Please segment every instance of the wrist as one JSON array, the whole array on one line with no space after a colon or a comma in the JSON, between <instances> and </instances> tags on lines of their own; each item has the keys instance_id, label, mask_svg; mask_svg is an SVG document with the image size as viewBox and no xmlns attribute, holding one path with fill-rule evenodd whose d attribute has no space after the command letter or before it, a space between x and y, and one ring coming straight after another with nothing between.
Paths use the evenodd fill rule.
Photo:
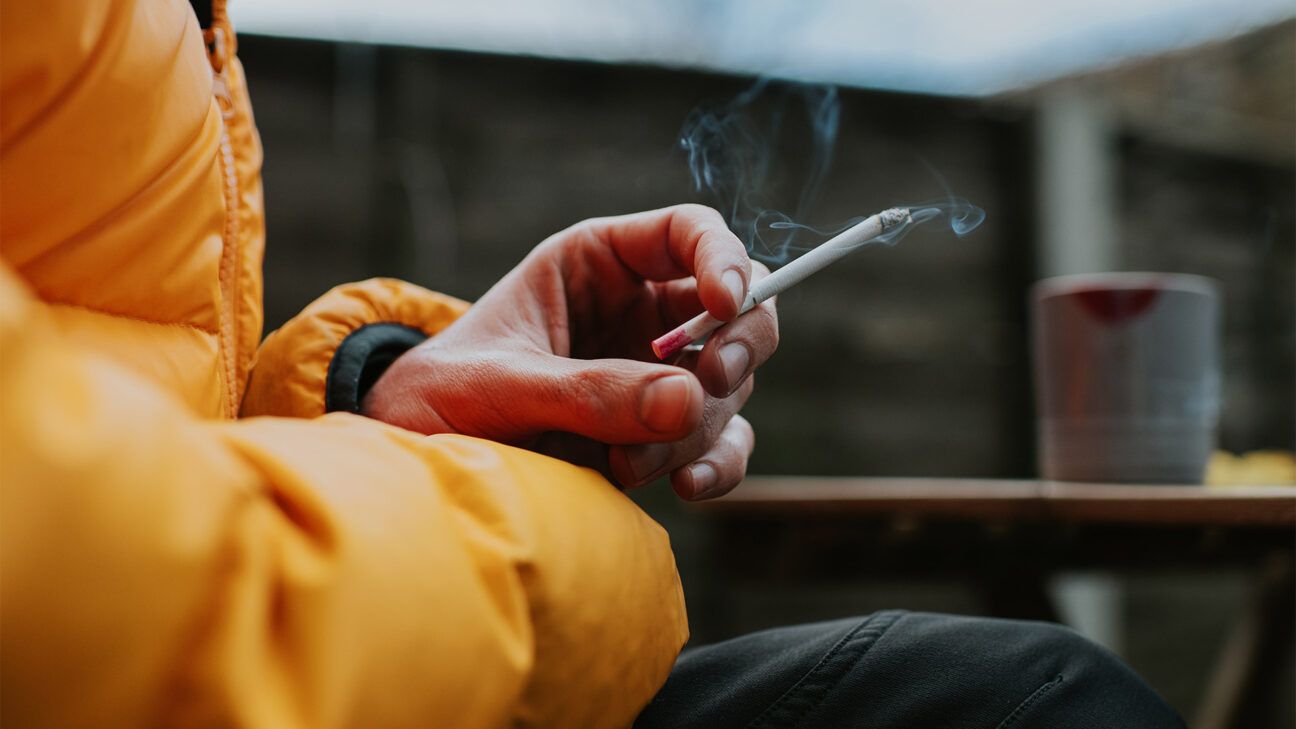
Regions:
<instances>
[{"instance_id":1,"label":"wrist","mask_svg":"<svg viewBox=\"0 0 1296 729\"><path fill-rule=\"evenodd\" d=\"M377 379L362 397L358 413L366 417L408 430L426 435L457 432L438 412L434 405L436 385L435 378L430 376L430 368L436 366L425 348L415 348L399 356Z\"/></svg>"}]
</instances>

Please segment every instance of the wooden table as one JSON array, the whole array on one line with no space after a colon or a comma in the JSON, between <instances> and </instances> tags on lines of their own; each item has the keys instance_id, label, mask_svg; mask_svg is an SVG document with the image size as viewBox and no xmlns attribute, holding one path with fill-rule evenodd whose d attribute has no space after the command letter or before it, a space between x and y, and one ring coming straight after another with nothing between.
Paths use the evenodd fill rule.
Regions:
<instances>
[{"instance_id":1,"label":"wooden table","mask_svg":"<svg viewBox=\"0 0 1296 729\"><path fill-rule=\"evenodd\" d=\"M1252 568L1257 575L1255 598L1233 631L1194 726L1219 727L1247 725L1246 710L1275 688L1264 681L1292 644L1296 594L1292 564L1296 541L1296 486L1229 487L1089 484L1036 481L894 478L770 477L752 477L728 496L696 506L713 525L712 561L724 579L770 582L824 579L854 580L875 575L924 576L967 581L983 595L986 613L1007 617L1057 619L1044 584L1049 574L1066 569L1167 569L1231 565Z\"/></svg>"},{"instance_id":2,"label":"wooden table","mask_svg":"<svg viewBox=\"0 0 1296 729\"><path fill-rule=\"evenodd\" d=\"M1162 524L1296 526L1296 486L1223 487L1070 483L1066 482L962 479L793 477L750 477L743 485L724 498L704 503L703 508L721 514L801 513L886 514L1068 522Z\"/></svg>"}]
</instances>

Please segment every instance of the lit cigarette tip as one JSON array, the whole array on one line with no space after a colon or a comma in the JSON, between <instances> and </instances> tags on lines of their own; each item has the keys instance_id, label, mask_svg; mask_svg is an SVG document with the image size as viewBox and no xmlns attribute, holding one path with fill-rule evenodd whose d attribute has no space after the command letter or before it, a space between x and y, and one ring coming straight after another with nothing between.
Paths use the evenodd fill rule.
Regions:
<instances>
[{"instance_id":1,"label":"lit cigarette tip","mask_svg":"<svg viewBox=\"0 0 1296 729\"><path fill-rule=\"evenodd\" d=\"M911 220L909 208L892 208L884 211L879 214L880 221L882 229L885 232L908 222Z\"/></svg>"}]
</instances>

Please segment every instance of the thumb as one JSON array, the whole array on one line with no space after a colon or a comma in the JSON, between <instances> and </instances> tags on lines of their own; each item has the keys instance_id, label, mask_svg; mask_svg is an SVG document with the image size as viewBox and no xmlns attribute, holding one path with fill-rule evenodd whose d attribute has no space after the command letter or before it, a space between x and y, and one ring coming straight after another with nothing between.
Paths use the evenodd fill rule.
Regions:
<instances>
[{"instance_id":1,"label":"thumb","mask_svg":"<svg viewBox=\"0 0 1296 729\"><path fill-rule=\"evenodd\" d=\"M678 367L620 359L579 360L549 355L541 355L511 371L517 381L509 383L499 391L512 394L507 405L521 428L532 432L561 431L575 433L607 444L629 444L676 440L695 430L702 418L705 396L702 386L693 373Z\"/></svg>"}]
</instances>

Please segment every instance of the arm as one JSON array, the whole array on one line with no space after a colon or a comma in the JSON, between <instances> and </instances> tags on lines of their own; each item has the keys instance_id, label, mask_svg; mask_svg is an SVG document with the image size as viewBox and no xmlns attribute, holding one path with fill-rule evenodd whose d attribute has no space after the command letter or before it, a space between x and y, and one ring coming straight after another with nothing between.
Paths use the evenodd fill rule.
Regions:
<instances>
[{"instance_id":1,"label":"arm","mask_svg":"<svg viewBox=\"0 0 1296 729\"><path fill-rule=\"evenodd\" d=\"M473 305L389 278L335 287L267 338L260 350L241 412L311 418L332 411L357 412L426 435L456 433L517 445L598 469L625 487L642 486L668 473L679 496L693 500L719 497L741 482L755 439L750 425L737 413L753 391L752 371L774 353L779 338L773 300L735 319L748 282L769 272L750 259L717 212L696 205L680 205L653 211L585 221L549 237ZM651 353L649 341L705 308L715 317L734 319L709 337L706 347L663 364Z\"/></svg>"},{"instance_id":2,"label":"arm","mask_svg":"<svg viewBox=\"0 0 1296 729\"><path fill-rule=\"evenodd\" d=\"M420 437L368 420L340 413L315 422L267 419L215 424L192 419L166 396L109 363L86 357L44 325L42 309L7 270L0 273L0 571L4 636L0 651L4 723L27 726L123 725L376 726L626 725L663 681L686 634L682 598L665 534L595 473L513 448L459 436Z\"/></svg>"}]
</instances>

